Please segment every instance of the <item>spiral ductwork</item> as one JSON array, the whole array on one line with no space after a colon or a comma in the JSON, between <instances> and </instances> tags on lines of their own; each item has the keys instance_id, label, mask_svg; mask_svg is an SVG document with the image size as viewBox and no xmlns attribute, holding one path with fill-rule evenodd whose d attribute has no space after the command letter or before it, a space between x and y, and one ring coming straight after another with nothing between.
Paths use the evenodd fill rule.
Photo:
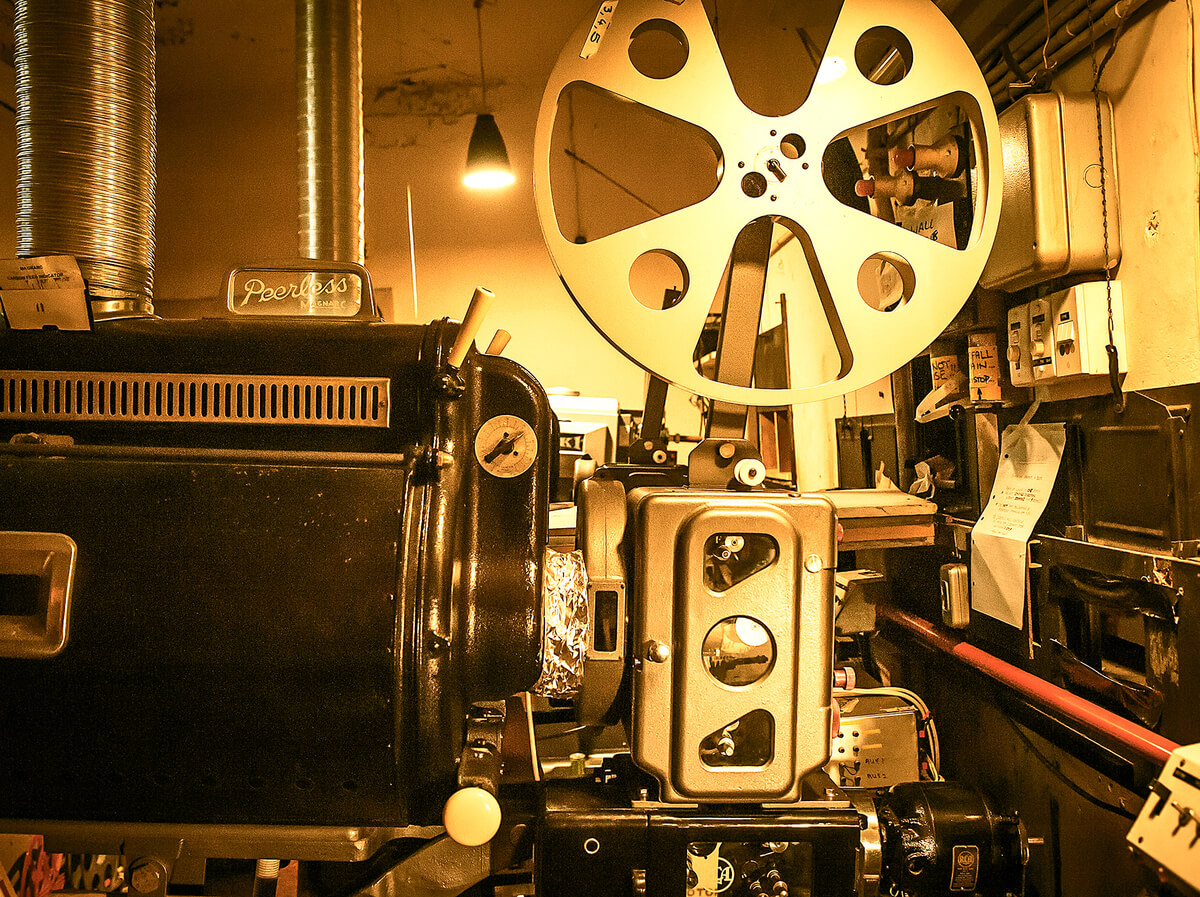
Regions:
<instances>
[{"instance_id":1,"label":"spiral ductwork","mask_svg":"<svg viewBox=\"0 0 1200 897\"><path fill-rule=\"evenodd\" d=\"M88 285L95 318L152 315L156 170L154 0L17 0L15 8L15 54L18 144L18 255L22 257L63 254L75 256Z\"/></svg>"},{"instance_id":2,"label":"spiral ductwork","mask_svg":"<svg viewBox=\"0 0 1200 897\"><path fill-rule=\"evenodd\" d=\"M307 258L364 263L361 0L296 0L298 113L299 255Z\"/></svg>"}]
</instances>

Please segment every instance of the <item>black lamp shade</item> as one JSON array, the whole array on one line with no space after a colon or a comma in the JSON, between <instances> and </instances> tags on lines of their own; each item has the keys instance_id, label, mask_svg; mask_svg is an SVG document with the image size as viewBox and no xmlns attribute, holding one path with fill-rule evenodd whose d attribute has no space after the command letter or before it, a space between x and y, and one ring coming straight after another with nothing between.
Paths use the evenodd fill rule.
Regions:
<instances>
[{"instance_id":1,"label":"black lamp shade","mask_svg":"<svg viewBox=\"0 0 1200 897\"><path fill-rule=\"evenodd\" d=\"M469 145L464 182L467 186L483 188L505 186L513 183L514 179L504 141L492 114L482 113L477 116Z\"/></svg>"}]
</instances>

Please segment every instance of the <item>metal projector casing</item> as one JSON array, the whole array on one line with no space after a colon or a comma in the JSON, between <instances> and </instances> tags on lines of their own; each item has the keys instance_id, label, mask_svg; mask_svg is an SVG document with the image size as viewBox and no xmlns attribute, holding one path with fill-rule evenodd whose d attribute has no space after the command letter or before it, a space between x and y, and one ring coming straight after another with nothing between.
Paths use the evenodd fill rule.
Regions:
<instances>
[{"instance_id":1,"label":"metal projector casing","mask_svg":"<svg viewBox=\"0 0 1200 897\"><path fill-rule=\"evenodd\" d=\"M635 523L634 672L633 676L632 747L635 762L660 779L662 800L670 802L769 802L798 800L802 777L829 759L831 722L832 611L836 553L834 507L823 498L786 493L775 495L657 489L633 491L629 510ZM771 632L776 659L768 674L752 685L733 687L720 683L706 670L702 649L707 634L724 618L749 616ZM699 743L715 731L761 707L773 716L773 749L768 763L752 767L711 767L701 760ZM774 563L717 594L704 583L705 542L719 534L762 534L773 539L779 550ZM645 659L648 644L670 645L669 657L661 662Z\"/></svg>"}]
</instances>

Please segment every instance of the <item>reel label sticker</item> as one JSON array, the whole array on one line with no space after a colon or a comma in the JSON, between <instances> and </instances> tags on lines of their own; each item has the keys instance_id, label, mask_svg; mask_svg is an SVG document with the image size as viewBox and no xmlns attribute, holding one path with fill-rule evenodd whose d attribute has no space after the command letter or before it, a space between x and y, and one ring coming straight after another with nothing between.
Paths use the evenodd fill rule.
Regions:
<instances>
[{"instance_id":1,"label":"reel label sticker","mask_svg":"<svg viewBox=\"0 0 1200 897\"><path fill-rule=\"evenodd\" d=\"M595 53L604 37L617 5L617 0L601 4L580 54L581 58L588 59Z\"/></svg>"}]
</instances>

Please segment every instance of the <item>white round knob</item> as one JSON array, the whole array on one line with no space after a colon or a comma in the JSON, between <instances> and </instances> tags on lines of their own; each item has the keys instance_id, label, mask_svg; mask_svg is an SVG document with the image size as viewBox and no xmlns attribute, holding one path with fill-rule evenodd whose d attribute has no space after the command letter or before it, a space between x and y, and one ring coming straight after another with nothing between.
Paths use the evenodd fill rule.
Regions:
<instances>
[{"instance_id":1,"label":"white round knob","mask_svg":"<svg viewBox=\"0 0 1200 897\"><path fill-rule=\"evenodd\" d=\"M753 458L744 458L735 464L734 473L735 479L742 484L751 487L759 485L764 481L766 474L765 465L760 461Z\"/></svg>"},{"instance_id":2,"label":"white round knob","mask_svg":"<svg viewBox=\"0 0 1200 897\"><path fill-rule=\"evenodd\" d=\"M447 833L455 842L468 847L480 846L490 841L499 830L501 819L501 809L495 796L483 788L467 787L458 790L447 800L443 813L443 823Z\"/></svg>"}]
</instances>

